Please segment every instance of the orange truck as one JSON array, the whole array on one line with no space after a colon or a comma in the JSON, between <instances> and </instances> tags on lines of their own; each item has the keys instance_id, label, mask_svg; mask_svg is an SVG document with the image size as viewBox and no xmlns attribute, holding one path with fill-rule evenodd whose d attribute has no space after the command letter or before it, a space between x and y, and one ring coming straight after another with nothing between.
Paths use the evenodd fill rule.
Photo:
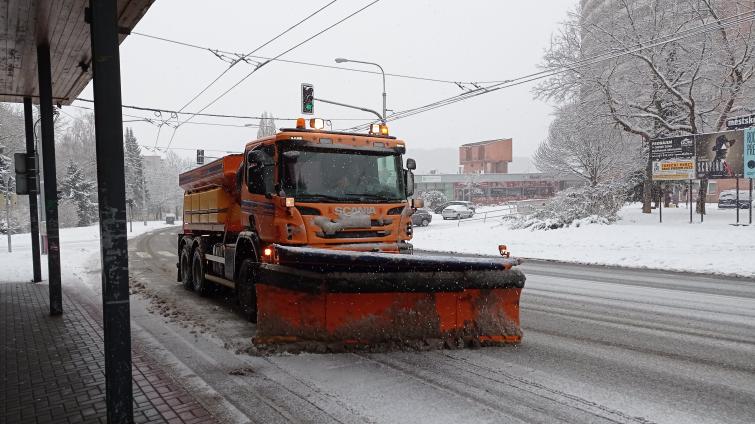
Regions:
<instances>
[{"instance_id":1,"label":"orange truck","mask_svg":"<svg viewBox=\"0 0 755 424\"><path fill-rule=\"evenodd\" d=\"M411 214L422 205L413 196L415 162L408 158L404 167L405 142L390 136L384 124L365 134L325 131L312 119L308 129L304 120L299 118L296 128L282 129L278 134L247 143L243 154L231 154L180 175L179 184L185 190L182 234L178 234L178 279L188 289L206 296L214 283L232 289L244 314L256 324L255 345L331 351L385 344L423 346L495 345L520 342L519 300L525 277L515 266L521 263L500 246L501 259L413 255Z\"/></svg>"}]
</instances>

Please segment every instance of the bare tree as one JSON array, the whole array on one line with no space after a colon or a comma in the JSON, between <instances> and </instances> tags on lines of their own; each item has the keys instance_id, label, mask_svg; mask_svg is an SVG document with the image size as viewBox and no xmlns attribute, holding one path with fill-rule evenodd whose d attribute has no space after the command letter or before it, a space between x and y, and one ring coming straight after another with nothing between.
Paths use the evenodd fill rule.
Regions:
<instances>
[{"instance_id":1,"label":"bare tree","mask_svg":"<svg viewBox=\"0 0 755 424\"><path fill-rule=\"evenodd\" d=\"M624 133L605 117L594 116L584 105L569 103L556 109L556 117L549 129L549 136L540 145L534 156L535 165L543 172L559 176L572 175L584 179L586 183L593 187L600 183L610 181L625 181L643 167L643 154L639 143L630 136Z\"/></svg>"},{"instance_id":2,"label":"bare tree","mask_svg":"<svg viewBox=\"0 0 755 424\"><path fill-rule=\"evenodd\" d=\"M728 116L744 109L743 101L748 93L752 93L752 79L755 63L752 52L754 34L752 21L734 20L728 18L750 10L753 2L742 0L690 0L673 2L660 0L606 0L611 5L587 14L580 10L572 14L556 36L544 59L544 68L564 71L536 88L536 96L561 101L593 102L604 106L604 113L625 132L636 135L645 142L657 137L717 131L723 128ZM651 189L649 183L645 185L644 212L650 212ZM704 210L706 181L702 182L699 209ZM649 162L646 171L650 180Z\"/></svg>"}]
</instances>

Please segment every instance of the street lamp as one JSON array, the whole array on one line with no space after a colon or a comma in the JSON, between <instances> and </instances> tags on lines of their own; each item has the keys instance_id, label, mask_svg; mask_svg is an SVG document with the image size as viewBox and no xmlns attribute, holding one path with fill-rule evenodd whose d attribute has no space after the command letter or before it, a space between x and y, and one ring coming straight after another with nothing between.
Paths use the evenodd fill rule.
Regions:
<instances>
[{"instance_id":1,"label":"street lamp","mask_svg":"<svg viewBox=\"0 0 755 424\"><path fill-rule=\"evenodd\" d=\"M343 63L348 62L365 64L377 66L380 70L382 75L383 88L383 92L382 94L383 100L382 119L385 124L386 118L386 100L385 77L385 73L382 67L378 63L364 61L354 60L343 58L336 58L335 61L337 63Z\"/></svg>"}]
</instances>

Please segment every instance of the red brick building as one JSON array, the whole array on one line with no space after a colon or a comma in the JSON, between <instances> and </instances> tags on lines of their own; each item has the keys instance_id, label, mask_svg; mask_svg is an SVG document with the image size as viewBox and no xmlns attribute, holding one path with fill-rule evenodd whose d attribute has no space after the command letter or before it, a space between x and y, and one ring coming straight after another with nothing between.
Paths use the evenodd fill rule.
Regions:
<instances>
[{"instance_id":1,"label":"red brick building","mask_svg":"<svg viewBox=\"0 0 755 424\"><path fill-rule=\"evenodd\" d=\"M510 137L509 139L496 139L465 144L459 147L459 162L462 167L462 173L466 174L479 173L491 174L494 173L508 173L508 164L513 160L513 141Z\"/></svg>"}]
</instances>

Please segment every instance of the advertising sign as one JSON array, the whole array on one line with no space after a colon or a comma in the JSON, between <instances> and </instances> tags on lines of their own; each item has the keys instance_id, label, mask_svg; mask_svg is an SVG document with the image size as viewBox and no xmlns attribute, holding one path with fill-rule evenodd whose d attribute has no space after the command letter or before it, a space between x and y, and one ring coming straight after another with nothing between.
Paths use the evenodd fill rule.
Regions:
<instances>
[{"instance_id":1,"label":"advertising sign","mask_svg":"<svg viewBox=\"0 0 755 424\"><path fill-rule=\"evenodd\" d=\"M695 136L697 157L697 174L698 178L703 178L716 179L742 177L744 169L744 131L741 130L699 135Z\"/></svg>"},{"instance_id":2,"label":"advertising sign","mask_svg":"<svg viewBox=\"0 0 755 424\"><path fill-rule=\"evenodd\" d=\"M750 128L744 131L744 174L745 178L755 179L755 128Z\"/></svg>"},{"instance_id":3,"label":"advertising sign","mask_svg":"<svg viewBox=\"0 0 755 424\"><path fill-rule=\"evenodd\" d=\"M745 128L755 126L755 115L749 115L747 116L742 116L731 118L726 121L727 129L731 130Z\"/></svg>"},{"instance_id":4,"label":"advertising sign","mask_svg":"<svg viewBox=\"0 0 755 424\"><path fill-rule=\"evenodd\" d=\"M678 137L650 140L650 155L652 163L652 176L653 180L661 181L666 180L689 180L695 178L695 141L693 136Z\"/></svg>"}]
</instances>

